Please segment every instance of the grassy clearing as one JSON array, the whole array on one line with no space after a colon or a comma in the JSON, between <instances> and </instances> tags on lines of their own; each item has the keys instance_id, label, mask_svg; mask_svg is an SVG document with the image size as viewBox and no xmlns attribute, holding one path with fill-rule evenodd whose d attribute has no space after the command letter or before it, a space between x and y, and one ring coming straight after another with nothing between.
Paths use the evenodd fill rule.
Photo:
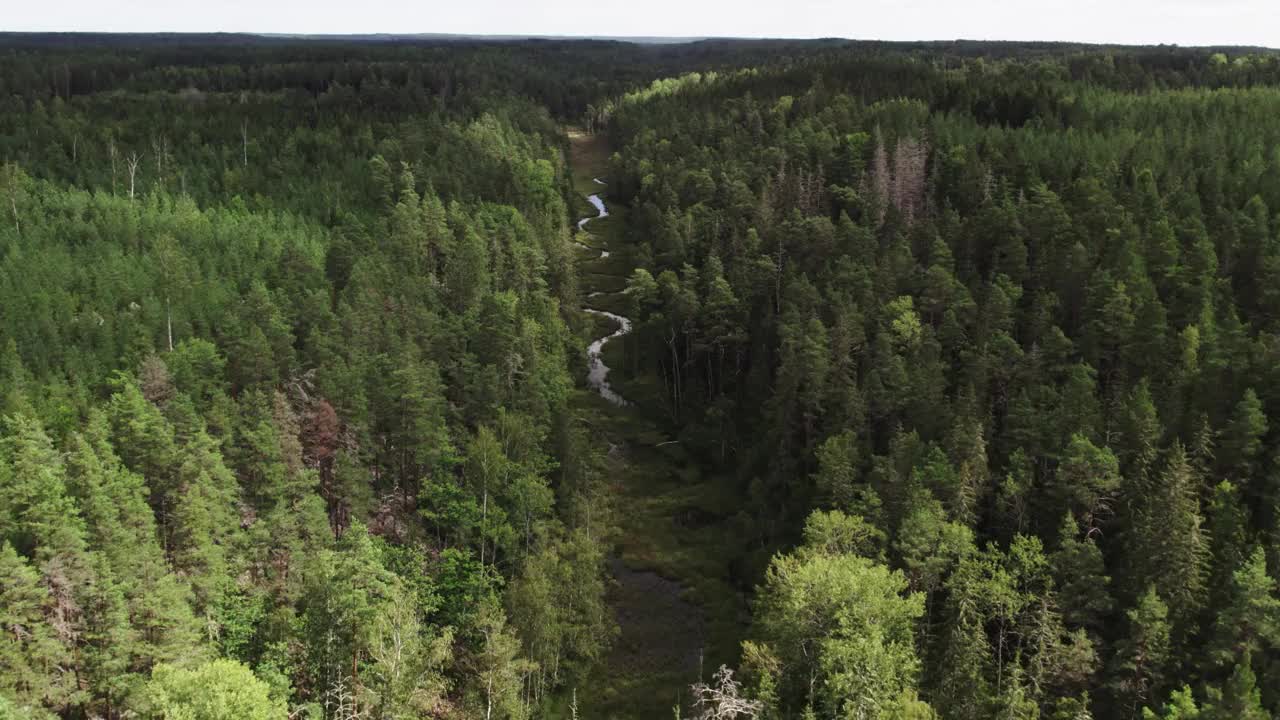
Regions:
<instances>
[{"instance_id":1,"label":"grassy clearing","mask_svg":"<svg viewBox=\"0 0 1280 720\"><path fill-rule=\"evenodd\" d=\"M602 134L591 135L580 129L574 128L567 132L570 142L569 161L572 179L576 190L583 195L591 194L598 186L593 182L593 178L607 179L608 163L611 152L608 137Z\"/></svg>"},{"instance_id":2,"label":"grassy clearing","mask_svg":"<svg viewBox=\"0 0 1280 720\"><path fill-rule=\"evenodd\" d=\"M635 408L615 408L593 394L582 392L577 399L579 414L609 451L608 476L612 480L620 532L613 572L616 581L609 599L622 632L605 664L592 677L590 698L578 690L581 709L598 718L650 718L667 716L676 700L687 701L687 686L723 662L734 663L745 620L745 599L733 589L721 558L730 557L734 539L722 531L721 518L734 504L718 483L700 477L694 464L685 457L679 443Z\"/></svg>"}]
</instances>

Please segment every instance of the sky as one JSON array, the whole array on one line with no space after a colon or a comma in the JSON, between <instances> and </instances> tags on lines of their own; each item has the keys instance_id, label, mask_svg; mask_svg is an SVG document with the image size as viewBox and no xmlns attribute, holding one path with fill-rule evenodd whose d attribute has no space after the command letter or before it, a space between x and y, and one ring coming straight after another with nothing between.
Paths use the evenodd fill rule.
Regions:
<instances>
[{"instance_id":1,"label":"sky","mask_svg":"<svg viewBox=\"0 0 1280 720\"><path fill-rule=\"evenodd\" d=\"M1273 0L410 0L0 0L0 31L44 31L330 33L425 33L628 36L839 37L859 39L911 40L987 39L1000 40L1053 40L1107 43L1205 45L1218 44L1280 46L1280 2Z\"/></svg>"}]
</instances>

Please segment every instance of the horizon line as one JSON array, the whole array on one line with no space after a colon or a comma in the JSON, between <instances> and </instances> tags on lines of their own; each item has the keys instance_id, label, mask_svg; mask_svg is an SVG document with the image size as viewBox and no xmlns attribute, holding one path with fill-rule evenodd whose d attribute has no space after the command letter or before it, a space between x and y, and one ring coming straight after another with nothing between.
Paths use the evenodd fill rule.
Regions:
<instances>
[{"instance_id":1,"label":"horizon line","mask_svg":"<svg viewBox=\"0 0 1280 720\"><path fill-rule=\"evenodd\" d=\"M1240 49L1276 51L1280 48L1265 45L1222 43L1206 44L1101 42L1085 40L1043 40L1019 38L939 38L895 39L858 38L839 36L807 36L803 37L732 35L633 35L593 34L426 32L356 32L350 33L229 30L100 30L94 29L46 30L0 30L0 38L16 36L76 36L169 37L236 36L255 38L311 40L353 40L382 38L403 40L447 38L500 41L538 40L577 41L611 41L638 44L690 44L707 41L836 42L896 44L1023 44L1133 48L1222 49Z\"/></svg>"}]
</instances>

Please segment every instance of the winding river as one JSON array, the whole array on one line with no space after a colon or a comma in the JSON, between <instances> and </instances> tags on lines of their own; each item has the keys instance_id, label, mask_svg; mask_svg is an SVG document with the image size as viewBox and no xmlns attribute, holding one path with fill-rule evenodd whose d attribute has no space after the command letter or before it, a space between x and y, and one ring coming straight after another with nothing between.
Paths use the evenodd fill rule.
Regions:
<instances>
[{"instance_id":1,"label":"winding river","mask_svg":"<svg viewBox=\"0 0 1280 720\"><path fill-rule=\"evenodd\" d=\"M582 311L595 315L605 317L618 324L618 329L613 332L590 343L587 348L588 363L587 384L605 399L613 404L621 406L629 405L626 399L612 389L608 381L609 367L603 362L602 355L604 347L609 341L624 336L632 330L631 319L613 313L584 306ZM588 222L609 216L608 210L599 194L592 194L587 199L597 211L597 216L580 219L578 229L584 232ZM601 250L599 258L609 258L608 250ZM587 295L588 299L605 293L593 292ZM598 178L593 178L594 182L599 185L607 184ZM592 250L589 246L579 242L580 247Z\"/></svg>"}]
</instances>

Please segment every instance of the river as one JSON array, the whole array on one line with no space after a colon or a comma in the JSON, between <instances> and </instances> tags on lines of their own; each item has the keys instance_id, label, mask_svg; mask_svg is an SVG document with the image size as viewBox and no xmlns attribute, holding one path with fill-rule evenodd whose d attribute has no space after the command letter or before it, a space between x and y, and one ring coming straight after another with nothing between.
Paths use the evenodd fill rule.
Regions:
<instances>
[{"instance_id":1,"label":"river","mask_svg":"<svg viewBox=\"0 0 1280 720\"><path fill-rule=\"evenodd\" d=\"M613 389L608 381L609 368L602 359L602 353L605 346L609 341L624 336L632 330L632 324L629 318L610 312L584 306L582 311L595 315L605 317L618 324L617 330L590 343L587 348L588 367L587 380L588 386L595 390L606 400L616 405L623 406L630 404ZM599 194L592 194L587 199L596 210L597 215L579 220L578 225L579 231L586 232L586 226L589 222L609 216L606 205ZM608 250L601 250L599 257L602 259L610 257ZM604 294L599 292L592 292L586 297L591 298ZM594 182L599 185L607 184L598 178L593 178ZM578 242L581 247L592 250L588 245Z\"/></svg>"}]
</instances>

